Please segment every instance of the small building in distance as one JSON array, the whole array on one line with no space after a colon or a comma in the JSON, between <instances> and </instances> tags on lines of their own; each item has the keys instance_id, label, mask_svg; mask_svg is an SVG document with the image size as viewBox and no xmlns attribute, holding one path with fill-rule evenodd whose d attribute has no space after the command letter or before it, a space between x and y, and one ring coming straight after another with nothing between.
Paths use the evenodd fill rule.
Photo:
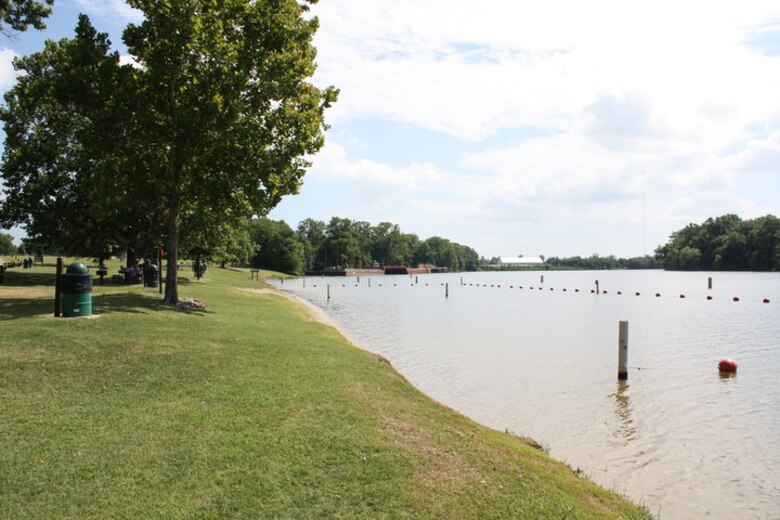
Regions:
<instances>
[{"instance_id":1,"label":"small building in distance","mask_svg":"<svg viewBox=\"0 0 780 520\"><path fill-rule=\"evenodd\" d=\"M540 257L499 257L499 264L492 264L495 269L511 269L534 268L540 268L544 266L544 260Z\"/></svg>"}]
</instances>

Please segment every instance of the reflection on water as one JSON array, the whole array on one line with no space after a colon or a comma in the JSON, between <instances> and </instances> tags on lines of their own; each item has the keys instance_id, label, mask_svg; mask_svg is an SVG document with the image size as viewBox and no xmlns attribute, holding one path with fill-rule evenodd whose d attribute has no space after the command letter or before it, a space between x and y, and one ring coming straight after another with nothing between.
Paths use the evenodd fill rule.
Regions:
<instances>
[{"instance_id":1,"label":"reflection on water","mask_svg":"<svg viewBox=\"0 0 780 520\"><path fill-rule=\"evenodd\" d=\"M622 440L627 444L632 441L636 434L636 429L631 416L631 410L630 399L628 391L630 386L627 380L617 380L617 391L609 396L615 399L615 413L620 421L617 428L614 433L614 436Z\"/></svg>"},{"instance_id":2,"label":"reflection on water","mask_svg":"<svg viewBox=\"0 0 780 520\"><path fill-rule=\"evenodd\" d=\"M419 281L402 276L371 279L310 279L305 288L301 282L288 282L282 287L324 308L355 341L390 360L395 368L423 392L490 427L526 435L549 447L551 455L583 470L603 486L622 492L665 518L780 518L780 377L780 273L550 272L540 273L477 273L419 276ZM629 381L616 382L618 322L630 321ZM739 361L739 374L719 374L718 361L727 356ZM707 288L707 277L713 276L713 290ZM445 297L445 283L449 283L449 297Z\"/></svg>"}]
</instances>

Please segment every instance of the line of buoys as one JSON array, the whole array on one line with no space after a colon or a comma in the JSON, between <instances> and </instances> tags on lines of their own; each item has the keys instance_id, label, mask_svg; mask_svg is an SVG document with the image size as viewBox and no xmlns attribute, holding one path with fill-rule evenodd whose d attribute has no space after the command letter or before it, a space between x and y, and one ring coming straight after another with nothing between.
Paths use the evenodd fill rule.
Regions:
<instances>
[{"instance_id":1,"label":"line of buoys","mask_svg":"<svg viewBox=\"0 0 780 520\"><path fill-rule=\"evenodd\" d=\"M607 290L598 291L594 289L590 289L590 294L608 294ZM763 304L768 304L771 302L770 298L766 297L761 300ZM731 298L733 302L740 302L742 298L735 296ZM498 284L490 284L490 288L502 288L502 285ZM705 297L707 301L712 301L715 297L712 295L706 295ZM683 293L679 293L679 299L685 299L688 297ZM657 292L653 295L657 298L662 296L661 292ZM417 283L410 283L410 286L413 287L421 284ZM561 292L569 292L568 288L562 288ZM470 282L469 286L473 286L480 287L480 284L471 284ZM535 288L540 291L544 290L544 288L540 286ZM622 295L623 291L615 291L615 294ZM549 291L553 292L553 291L557 290L553 287L549 287ZM580 289L574 288L573 292L579 293ZM636 291L634 296L641 296L640 292ZM525 286L519 285L516 289L523 289ZM355 283L354 287L360 287L360 283ZM514 289L515 285L509 285L509 289ZM535 287L531 286L527 288L532 291ZM342 287L347 287L349 284L341 284ZM313 284L310 286L316 288L318 284ZM482 287L488 287L488 284L482 284ZM394 283L393 286L397 287L398 283ZM425 283L424 286L429 286L429 283ZM439 285L446 286L443 282ZM379 287L383 286L380 282Z\"/></svg>"}]
</instances>

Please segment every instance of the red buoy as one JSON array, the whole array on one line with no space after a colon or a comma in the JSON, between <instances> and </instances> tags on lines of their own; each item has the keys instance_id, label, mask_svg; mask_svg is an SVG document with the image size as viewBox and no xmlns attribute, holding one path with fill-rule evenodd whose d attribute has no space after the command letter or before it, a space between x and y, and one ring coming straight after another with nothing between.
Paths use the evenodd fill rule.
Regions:
<instances>
[{"instance_id":1,"label":"red buoy","mask_svg":"<svg viewBox=\"0 0 780 520\"><path fill-rule=\"evenodd\" d=\"M657 292L656 294L655 292L655 297L660 297L661 295L661 294Z\"/></svg>"},{"instance_id":2,"label":"red buoy","mask_svg":"<svg viewBox=\"0 0 780 520\"><path fill-rule=\"evenodd\" d=\"M636 296L640 296L640 292L636 291L638 292L635 292L635 294Z\"/></svg>"},{"instance_id":3,"label":"red buoy","mask_svg":"<svg viewBox=\"0 0 780 520\"><path fill-rule=\"evenodd\" d=\"M617 291L617 295L622 295L622 291Z\"/></svg>"},{"instance_id":4,"label":"red buoy","mask_svg":"<svg viewBox=\"0 0 780 520\"><path fill-rule=\"evenodd\" d=\"M705 298L708 300L712 300L714 298L710 295L709 295Z\"/></svg>"},{"instance_id":5,"label":"red buoy","mask_svg":"<svg viewBox=\"0 0 780 520\"><path fill-rule=\"evenodd\" d=\"M738 365L736 361L729 358L725 358L719 361L718 367L721 372L736 372Z\"/></svg>"},{"instance_id":6,"label":"red buoy","mask_svg":"<svg viewBox=\"0 0 780 520\"><path fill-rule=\"evenodd\" d=\"M683 299L687 297L683 294L680 294L679 298Z\"/></svg>"},{"instance_id":7,"label":"red buoy","mask_svg":"<svg viewBox=\"0 0 780 520\"><path fill-rule=\"evenodd\" d=\"M770 299L768 298L764 298L763 301L763 303L770 303Z\"/></svg>"},{"instance_id":8,"label":"red buoy","mask_svg":"<svg viewBox=\"0 0 780 520\"><path fill-rule=\"evenodd\" d=\"M739 302L740 300L740 298L735 296L732 300L735 302Z\"/></svg>"}]
</instances>

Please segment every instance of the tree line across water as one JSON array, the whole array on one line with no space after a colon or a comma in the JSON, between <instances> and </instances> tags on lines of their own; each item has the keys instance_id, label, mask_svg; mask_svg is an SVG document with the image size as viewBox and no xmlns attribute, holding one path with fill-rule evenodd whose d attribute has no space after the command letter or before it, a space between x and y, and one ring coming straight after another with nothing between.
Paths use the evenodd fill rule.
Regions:
<instances>
[{"instance_id":1,"label":"tree line across water","mask_svg":"<svg viewBox=\"0 0 780 520\"><path fill-rule=\"evenodd\" d=\"M716 218L710 218L701 224L689 224L671 235L668 243L656 249L656 257L667 270L691 270L776 271L780 270L780 219L772 215L768 215L753 219L743 220L735 214L727 214Z\"/></svg>"},{"instance_id":2,"label":"tree line across water","mask_svg":"<svg viewBox=\"0 0 780 520\"><path fill-rule=\"evenodd\" d=\"M249 225L251 240L256 249L251 260L251 265L285 272L296 273L333 267L346 268L362 268L391 265L415 266L421 264L430 264L456 271L473 271L478 269L480 261L478 253L473 249L436 236L422 240L415 234L403 233L397 224L382 222L375 226L367 222L334 217L328 223L310 218L301 221L295 231L283 221L276 221L265 218L253 220Z\"/></svg>"},{"instance_id":3,"label":"tree line across water","mask_svg":"<svg viewBox=\"0 0 780 520\"><path fill-rule=\"evenodd\" d=\"M254 266L294 274L334 267L355 268L390 265L407 265L430 264L456 271L493 270L499 268L499 258L484 259L473 248L436 236L421 240L417 235L403 232L397 223L384 222L374 225L364 221L334 217L328 222L307 218L294 229L284 222L265 218L256 218L237 225L220 226L221 234L209 234L220 239L203 240L196 245L206 246L212 262ZM545 259L543 269L570 269L593 270L628 269L702 270L739 270L780 271L780 218L770 215L744 221L734 214L706 219L702 224L691 224L671 234L668 243L657 248L654 256L623 258L595 254L588 257L552 257ZM10 235L0 233L0 255L54 253L97 256L97 252L64 248L57 242L43 242L39 239L26 239L19 248L14 247ZM109 254L123 254L118 249Z\"/></svg>"}]
</instances>

